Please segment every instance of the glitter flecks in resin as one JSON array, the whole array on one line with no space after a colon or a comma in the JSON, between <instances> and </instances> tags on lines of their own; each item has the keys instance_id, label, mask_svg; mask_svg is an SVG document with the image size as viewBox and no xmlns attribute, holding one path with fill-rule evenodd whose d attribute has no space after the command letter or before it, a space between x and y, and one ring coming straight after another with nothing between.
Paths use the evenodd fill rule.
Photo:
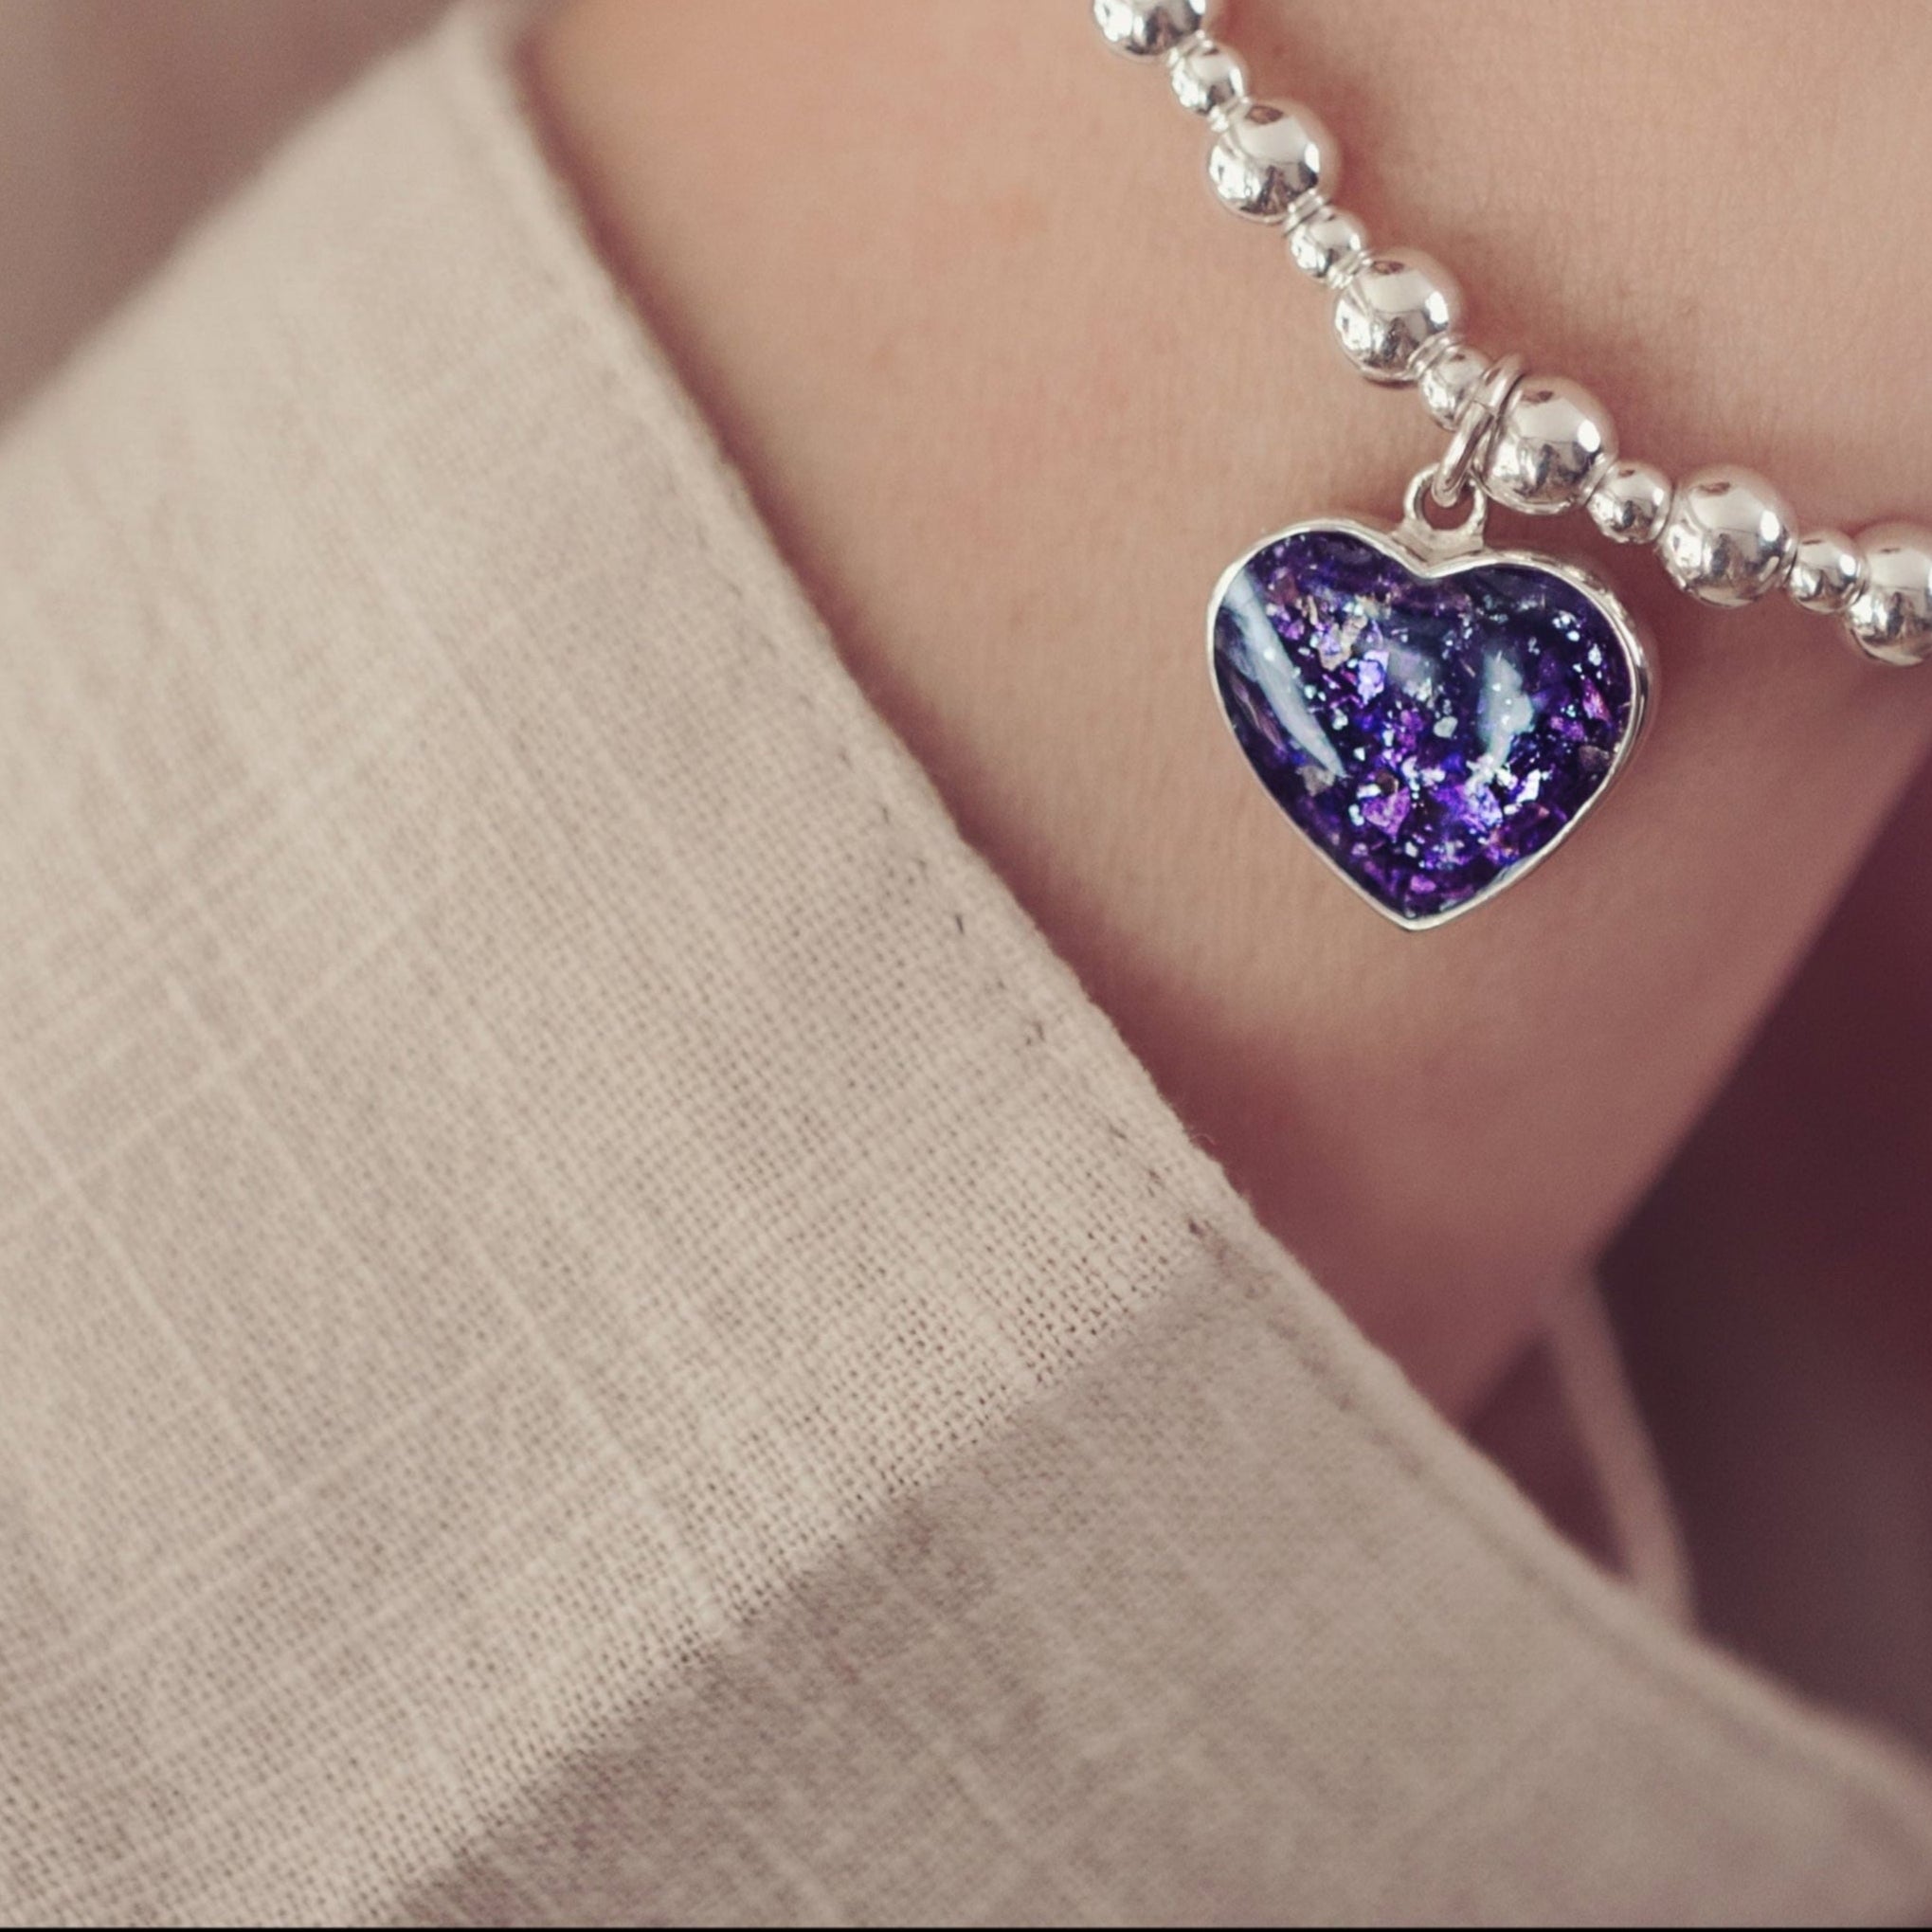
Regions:
<instances>
[{"instance_id":1,"label":"glitter flecks in resin","mask_svg":"<svg viewBox=\"0 0 1932 1932\"><path fill-rule=\"evenodd\" d=\"M1357 885L1403 922L1430 921L1469 903L1546 850L1610 778L1641 710L1637 675L1615 623L1590 593L1552 572L1516 562L1476 563L1423 577L1360 533L1313 528L1264 543L1227 582L1213 619L1213 664L1225 716L1259 778L1291 821Z\"/></svg>"}]
</instances>

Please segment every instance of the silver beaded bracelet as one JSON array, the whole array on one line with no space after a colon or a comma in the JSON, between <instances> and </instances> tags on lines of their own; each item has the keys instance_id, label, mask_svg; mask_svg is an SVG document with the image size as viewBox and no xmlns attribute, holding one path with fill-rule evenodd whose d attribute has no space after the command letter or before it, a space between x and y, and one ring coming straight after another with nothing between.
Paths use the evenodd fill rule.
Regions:
<instances>
[{"instance_id":1,"label":"silver beaded bracelet","mask_svg":"<svg viewBox=\"0 0 1932 1932\"><path fill-rule=\"evenodd\" d=\"M1219 203L1242 217L1282 227L1294 266L1334 294L1333 333L1346 358L1372 382L1414 387L1449 441L1440 460L1411 482L1397 528L1348 517L1314 519L1264 538L1225 573L1209 608L1209 659L1228 723L1264 785L1326 860L1380 911L1409 930L1437 926L1495 895L1556 849L1624 767L1643 729L1653 679L1640 629L1601 579L1570 561L1486 545L1487 504L1540 517L1581 507L1608 538L1653 547L1674 584L1708 606L1742 607L1780 587L1802 609L1839 618L1853 645L1871 661L1907 667L1932 656L1932 533L1903 524L1798 534L1789 505L1770 482L1735 465L1705 468L1673 484L1654 464L1620 459L1610 413L1580 385L1475 349L1462 334L1463 300L1450 274L1417 251L1373 251L1362 223L1332 204L1340 155L1330 134L1308 108L1252 99L1240 57L1209 35L1208 0L1092 0L1095 25L1116 51L1164 66L1177 100L1213 132L1206 176Z\"/></svg>"}]
</instances>

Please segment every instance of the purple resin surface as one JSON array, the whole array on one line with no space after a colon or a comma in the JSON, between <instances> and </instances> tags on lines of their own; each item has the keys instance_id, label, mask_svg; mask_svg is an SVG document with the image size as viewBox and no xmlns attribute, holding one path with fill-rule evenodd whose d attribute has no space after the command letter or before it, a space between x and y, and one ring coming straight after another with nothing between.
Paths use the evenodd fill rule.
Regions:
<instances>
[{"instance_id":1,"label":"purple resin surface","mask_svg":"<svg viewBox=\"0 0 1932 1932\"><path fill-rule=\"evenodd\" d=\"M1424 579L1357 533L1313 529L1264 544L1230 580L1213 618L1213 663L1227 720L1258 776L1293 822L1377 902L1408 922L1451 912L1546 849L1606 783L1640 707L1633 666L1613 622L1587 593L1550 572L1517 564L1480 564Z\"/></svg>"}]
</instances>

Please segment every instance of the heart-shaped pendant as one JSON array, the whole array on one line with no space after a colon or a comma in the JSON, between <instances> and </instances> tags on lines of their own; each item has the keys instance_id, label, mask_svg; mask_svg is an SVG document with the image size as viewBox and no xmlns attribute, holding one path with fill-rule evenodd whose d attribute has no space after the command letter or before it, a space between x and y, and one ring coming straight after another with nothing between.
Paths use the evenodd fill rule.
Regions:
<instances>
[{"instance_id":1,"label":"heart-shaped pendant","mask_svg":"<svg viewBox=\"0 0 1932 1932\"><path fill-rule=\"evenodd\" d=\"M1227 720L1257 777L1325 859L1379 910L1406 930L1424 930L1469 912L1524 876L1567 838L1626 764L1643 726L1652 684L1641 634L1609 589L1584 569L1545 555L1487 549L1481 497L1457 529L1436 530L1422 512L1430 471L1411 482L1403 524L1394 531L1345 518L1301 522L1260 542L1224 574L1209 610L1209 661Z\"/></svg>"}]
</instances>

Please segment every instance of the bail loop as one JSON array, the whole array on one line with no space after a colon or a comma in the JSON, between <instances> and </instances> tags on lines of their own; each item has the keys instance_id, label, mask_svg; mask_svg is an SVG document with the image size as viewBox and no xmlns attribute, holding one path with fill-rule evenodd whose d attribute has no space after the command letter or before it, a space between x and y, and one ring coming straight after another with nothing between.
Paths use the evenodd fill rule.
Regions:
<instances>
[{"instance_id":1,"label":"bail loop","mask_svg":"<svg viewBox=\"0 0 1932 1932\"><path fill-rule=\"evenodd\" d=\"M1403 495L1403 520L1398 534L1414 550L1427 556L1451 557L1477 551L1485 547L1488 500L1479 490L1466 489L1459 499L1465 506L1459 522L1441 524L1431 521L1430 505L1438 501L1435 491L1440 466L1424 467L1412 478Z\"/></svg>"}]
</instances>

